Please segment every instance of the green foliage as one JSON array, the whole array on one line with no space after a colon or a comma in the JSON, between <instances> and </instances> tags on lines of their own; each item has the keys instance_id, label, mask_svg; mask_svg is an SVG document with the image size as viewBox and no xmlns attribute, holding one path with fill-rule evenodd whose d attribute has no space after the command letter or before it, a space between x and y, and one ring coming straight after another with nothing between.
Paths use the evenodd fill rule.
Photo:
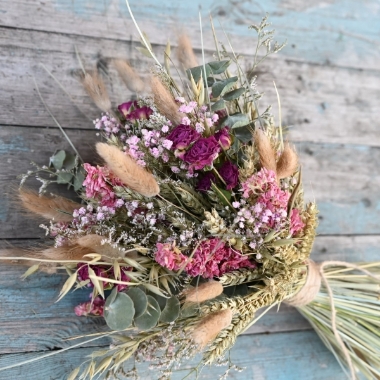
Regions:
<instances>
[{"instance_id":1,"label":"green foliage","mask_svg":"<svg viewBox=\"0 0 380 380\"><path fill-rule=\"evenodd\" d=\"M168 299L164 308L161 313L160 320L162 322L169 323L174 321L178 318L180 310L180 303L177 297L173 296Z\"/></svg>"},{"instance_id":2,"label":"green foliage","mask_svg":"<svg viewBox=\"0 0 380 380\"><path fill-rule=\"evenodd\" d=\"M123 330L131 326L134 317L135 311L134 304L131 298L127 294L123 293L117 293L117 288L115 288L111 294L107 299L105 304L104 313L104 317L107 324L112 330L119 331Z\"/></svg>"}]
</instances>

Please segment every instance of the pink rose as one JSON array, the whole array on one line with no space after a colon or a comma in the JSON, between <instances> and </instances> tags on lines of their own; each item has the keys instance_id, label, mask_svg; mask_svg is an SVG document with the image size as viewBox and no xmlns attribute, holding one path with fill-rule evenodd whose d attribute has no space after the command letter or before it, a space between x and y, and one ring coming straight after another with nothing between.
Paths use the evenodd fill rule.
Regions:
<instances>
[{"instance_id":1,"label":"pink rose","mask_svg":"<svg viewBox=\"0 0 380 380\"><path fill-rule=\"evenodd\" d=\"M118 110L123 114L127 121L128 120L133 122L133 121L145 119L149 119L149 118L153 112L153 110L149 107L145 106L141 107L138 105L137 101L129 101L118 106Z\"/></svg>"},{"instance_id":2,"label":"pink rose","mask_svg":"<svg viewBox=\"0 0 380 380\"><path fill-rule=\"evenodd\" d=\"M224 127L216 133L215 134L214 136L219 143L222 147L225 150L229 149L231 145L231 137L229 133L229 127Z\"/></svg>"},{"instance_id":3,"label":"pink rose","mask_svg":"<svg viewBox=\"0 0 380 380\"><path fill-rule=\"evenodd\" d=\"M181 151L188 147L190 144L200 138L201 135L193 128L188 125L180 124L172 130L170 134L165 138L173 142L172 149L175 150Z\"/></svg>"},{"instance_id":4,"label":"pink rose","mask_svg":"<svg viewBox=\"0 0 380 380\"><path fill-rule=\"evenodd\" d=\"M227 190L231 190L235 187L237 186L239 178L239 170L237 166L229 161L226 161L221 167L218 171L221 177L222 177L226 184L226 188Z\"/></svg>"},{"instance_id":5,"label":"pink rose","mask_svg":"<svg viewBox=\"0 0 380 380\"><path fill-rule=\"evenodd\" d=\"M217 141L214 136L212 136L205 138L201 138L194 143L186 153L182 159L190 164L189 170L194 170L192 169L198 170L202 169L207 166L212 166L213 161L216 159L220 151L220 147Z\"/></svg>"},{"instance_id":6,"label":"pink rose","mask_svg":"<svg viewBox=\"0 0 380 380\"><path fill-rule=\"evenodd\" d=\"M200 180L198 181L197 186L197 190L204 192L208 191L211 187L212 183L216 181L216 179L215 175L211 172L206 172Z\"/></svg>"}]
</instances>

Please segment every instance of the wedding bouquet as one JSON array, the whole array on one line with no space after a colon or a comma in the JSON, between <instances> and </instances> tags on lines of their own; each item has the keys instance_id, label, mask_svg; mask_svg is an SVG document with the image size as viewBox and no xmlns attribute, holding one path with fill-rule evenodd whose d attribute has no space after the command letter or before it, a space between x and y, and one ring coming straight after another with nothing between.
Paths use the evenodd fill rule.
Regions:
<instances>
[{"instance_id":1,"label":"wedding bouquet","mask_svg":"<svg viewBox=\"0 0 380 380\"><path fill-rule=\"evenodd\" d=\"M161 373L161 379L170 378L171 371L196 353L203 352L203 358L195 371L207 364L220 363L239 335L255 322L255 314L261 308L274 306L284 301L297 307L312 325L352 379L362 376L371 379L379 377L380 339L379 262L357 265L331 261L317 266L309 258L316 232L318 211L315 203L304 203L301 171L296 151L284 137L279 96L279 119L276 124L270 107L260 110L261 94L257 89L255 71L259 63L270 54L279 52L285 44L275 44L265 16L260 24L250 26L257 34L257 45L251 70L245 73L231 45L228 50L214 35L216 51L214 60L199 65L186 36L181 36L178 45L179 70L185 70L180 83L171 74L173 65L168 45L161 65L147 38L137 26L142 42L140 50L154 60L148 89L138 73L126 61L116 60L114 64L121 78L137 96L113 108L99 72L83 70L82 82L90 97L103 112L94 123L100 137L95 147L102 164L82 162L79 147L73 147L73 153L61 150L52 156L48 165L40 166L24 175L18 196L25 209L48 220L42 227L50 238L50 247L28 251L23 257L11 255L2 258L30 265L26 277L39 270L54 273L63 270L69 275L60 292L60 299L74 288L87 288L90 297L74 308L77 316L102 316L111 331L99 334L113 338L109 350L95 351L91 358L69 375L69 379L91 379L103 373L109 378L136 376L136 368L128 359L134 357L136 361L150 360ZM64 184L76 191L80 199L75 202L57 195L46 195L51 183ZM39 194L25 188L24 183L32 175L42 182Z\"/></svg>"}]
</instances>

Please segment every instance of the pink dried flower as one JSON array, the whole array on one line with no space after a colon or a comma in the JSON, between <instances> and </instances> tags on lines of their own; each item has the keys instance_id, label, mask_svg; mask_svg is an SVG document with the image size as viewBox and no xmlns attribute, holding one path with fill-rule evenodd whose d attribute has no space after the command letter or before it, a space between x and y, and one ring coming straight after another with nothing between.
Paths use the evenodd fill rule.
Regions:
<instances>
[{"instance_id":1,"label":"pink dried flower","mask_svg":"<svg viewBox=\"0 0 380 380\"><path fill-rule=\"evenodd\" d=\"M227 190L231 190L237 186L239 179L239 170L237 166L229 161L226 161L220 168L218 171L221 177L222 177L226 184L226 188Z\"/></svg>"},{"instance_id":2,"label":"pink dried flower","mask_svg":"<svg viewBox=\"0 0 380 380\"><path fill-rule=\"evenodd\" d=\"M98 296L91 301L86 302L78 305L74 308L75 314L78 316L86 316L90 314L99 316L103 316L104 310L105 300Z\"/></svg>"},{"instance_id":3,"label":"pink dried flower","mask_svg":"<svg viewBox=\"0 0 380 380\"><path fill-rule=\"evenodd\" d=\"M271 170L265 169L267 168L262 168L260 171L250 177L244 182L242 183L243 197L248 198L252 195L257 195L258 193L262 193L268 190L272 184L276 184L276 174Z\"/></svg>"},{"instance_id":4,"label":"pink dried flower","mask_svg":"<svg viewBox=\"0 0 380 380\"><path fill-rule=\"evenodd\" d=\"M305 226L301 218L299 209L292 209L290 216L290 227L289 231L292 236L297 235Z\"/></svg>"},{"instance_id":5,"label":"pink dried flower","mask_svg":"<svg viewBox=\"0 0 380 380\"><path fill-rule=\"evenodd\" d=\"M200 243L193 256L191 261L187 264L186 269L187 273L192 276L201 276L205 278L209 278L221 276L223 274L242 267L254 267L254 265L244 256L239 252L234 250L226 245L223 241L217 238L211 238Z\"/></svg>"},{"instance_id":6,"label":"pink dried flower","mask_svg":"<svg viewBox=\"0 0 380 380\"><path fill-rule=\"evenodd\" d=\"M231 145L232 140L230 135L229 132L229 127L225 127L214 134L216 135L214 135L216 139L222 147L225 150L229 149ZM218 115L213 115L216 116Z\"/></svg>"},{"instance_id":7,"label":"pink dried flower","mask_svg":"<svg viewBox=\"0 0 380 380\"><path fill-rule=\"evenodd\" d=\"M175 271L179 270L187 259L187 257L181 253L181 252L174 244L170 243L160 244L162 243L157 243L156 246L157 250L155 253L155 259L160 265L169 269Z\"/></svg>"},{"instance_id":8,"label":"pink dried flower","mask_svg":"<svg viewBox=\"0 0 380 380\"><path fill-rule=\"evenodd\" d=\"M94 167L87 163L85 163L83 168L87 171L87 175L82 185L86 187L86 197L94 199L99 201L102 206L114 207L117 200L116 196L112 189L111 185L106 182L110 182L113 185L121 185L120 181L115 177L110 174L107 168L98 166Z\"/></svg>"},{"instance_id":9,"label":"pink dried flower","mask_svg":"<svg viewBox=\"0 0 380 380\"><path fill-rule=\"evenodd\" d=\"M153 112L153 111L150 107L144 106L140 107L137 101L129 101L118 106L119 111L123 114L126 119L126 120L133 121L131 122L138 120L149 119L149 118Z\"/></svg>"},{"instance_id":10,"label":"pink dried flower","mask_svg":"<svg viewBox=\"0 0 380 380\"><path fill-rule=\"evenodd\" d=\"M183 158L184 161L190 164L189 170L192 171L193 169L198 170L202 169L207 166L212 166L213 161L217 158L221 148L218 143L214 136L211 136L206 138L201 138L194 143L186 153Z\"/></svg>"}]
</instances>

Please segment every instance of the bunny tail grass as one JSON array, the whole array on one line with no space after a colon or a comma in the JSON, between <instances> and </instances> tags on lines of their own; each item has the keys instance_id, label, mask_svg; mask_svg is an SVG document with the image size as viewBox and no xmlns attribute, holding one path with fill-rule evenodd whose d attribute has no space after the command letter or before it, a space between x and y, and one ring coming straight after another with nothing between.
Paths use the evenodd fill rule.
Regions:
<instances>
[{"instance_id":1,"label":"bunny tail grass","mask_svg":"<svg viewBox=\"0 0 380 380\"><path fill-rule=\"evenodd\" d=\"M198 62L193 50L191 42L188 36L184 34L183 34L179 36L178 43L177 56L179 61L183 68L186 69L192 68L198 66Z\"/></svg>"},{"instance_id":2,"label":"bunny tail grass","mask_svg":"<svg viewBox=\"0 0 380 380\"><path fill-rule=\"evenodd\" d=\"M129 64L128 62L120 59L115 59L113 62L116 69L121 78L125 84L128 88L130 90L137 93L141 93L144 89L145 85L143 81L133 68Z\"/></svg>"},{"instance_id":3,"label":"bunny tail grass","mask_svg":"<svg viewBox=\"0 0 380 380\"><path fill-rule=\"evenodd\" d=\"M46 219L53 219L58 222L69 222L73 220L72 214L75 209L78 209L82 206L78 203L73 202L68 199L61 197L52 197L42 196L31 190L19 189L19 198L21 201L24 208L32 213L36 214Z\"/></svg>"},{"instance_id":4,"label":"bunny tail grass","mask_svg":"<svg viewBox=\"0 0 380 380\"><path fill-rule=\"evenodd\" d=\"M114 146L109 145L105 143L96 143L96 149L98 153L104 160L110 169L122 182L126 186L147 197L152 197L159 194L159 186L154 177L154 176L142 167L137 164L129 155L124 153Z\"/></svg>"}]
</instances>

